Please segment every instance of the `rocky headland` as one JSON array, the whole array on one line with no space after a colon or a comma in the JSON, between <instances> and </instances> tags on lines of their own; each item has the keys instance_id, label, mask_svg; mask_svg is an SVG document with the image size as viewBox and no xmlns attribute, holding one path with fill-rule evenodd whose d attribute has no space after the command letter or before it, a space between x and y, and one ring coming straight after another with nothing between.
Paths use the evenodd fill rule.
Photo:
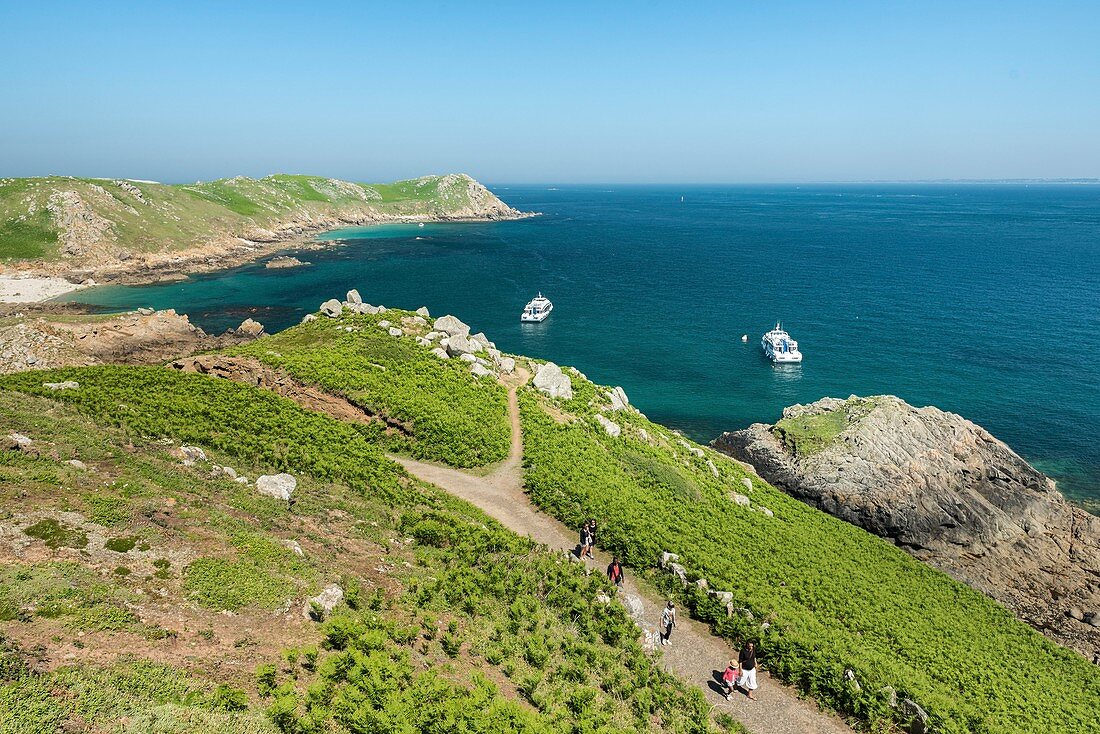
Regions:
<instances>
[{"instance_id":1,"label":"rocky headland","mask_svg":"<svg viewBox=\"0 0 1100 734\"><path fill-rule=\"evenodd\" d=\"M233 267L290 250L327 246L314 240L315 234L343 227L393 222L492 221L534 216L511 207L478 182L465 174L447 174L388 184L362 184L319 177L275 175L260 179L242 177L185 185L63 177L0 180L0 301L35 302L84 285L108 283L134 284L178 280L192 274ZM291 257L273 259L271 268L300 265Z\"/></svg>"},{"instance_id":2,"label":"rocky headland","mask_svg":"<svg viewBox=\"0 0 1100 734\"><path fill-rule=\"evenodd\" d=\"M1045 635L1097 662L1100 658L1100 518L1068 503L1050 480L983 428L957 415L932 407L916 408L893 396L851 397L846 400L831 398L787 408L776 425L755 424L746 429L724 434L712 443L716 449L753 465L767 481L813 506L892 541L921 560L997 600Z\"/></svg>"}]
</instances>

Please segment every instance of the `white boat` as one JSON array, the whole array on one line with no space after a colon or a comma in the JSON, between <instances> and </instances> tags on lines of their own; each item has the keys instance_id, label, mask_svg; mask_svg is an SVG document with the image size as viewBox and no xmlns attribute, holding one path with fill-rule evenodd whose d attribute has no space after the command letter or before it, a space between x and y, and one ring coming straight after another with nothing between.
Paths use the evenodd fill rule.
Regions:
<instances>
[{"instance_id":1,"label":"white boat","mask_svg":"<svg viewBox=\"0 0 1100 734\"><path fill-rule=\"evenodd\" d=\"M539 292L536 298L527 303L520 317L522 322L540 322L546 319L550 314L553 309L553 304Z\"/></svg>"},{"instance_id":2,"label":"white boat","mask_svg":"<svg viewBox=\"0 0 1100 734\"><path fill-rule=\"evenodd\" d=\"M742 335L741 340L743 343L747 343L748 341L748 336L749 335L746 334Z\"/></svg>"},{"instance_id":3,"label":"white boat","mask_svg":"<svg viewBox=\"0 0 1100 734\"><path fill-rule=\"evenodd\" d=\"M798 348L798 342L793 340L786 331L782 329L781 324L777 322L776 327L762 336L762 347L765 354L774 363L801 363L802 355Z\"/></svg>"}]
</instances>

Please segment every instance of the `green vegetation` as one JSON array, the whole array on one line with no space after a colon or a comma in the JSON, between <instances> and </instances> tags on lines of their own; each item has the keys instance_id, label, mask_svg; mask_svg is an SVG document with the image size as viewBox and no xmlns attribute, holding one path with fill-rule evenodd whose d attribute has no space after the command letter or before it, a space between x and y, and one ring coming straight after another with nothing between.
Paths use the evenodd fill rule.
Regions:
<instances>
[{"instance_id":1,"label":"green vegetation","mask_svg":"<svg viewBox=\"0 0 1100 734\"><path fill-rule=\"evenodd\" d=\"M416 314L392 309L381 315L344 316L334 323L355 330L334 332L333 320L325 319L300 325L236 349L237 354L252 356L297 378L342 396L372 414L402 428L389 430L389 447L421 457L463 467L480 466L506 458L510 440L506 390L495 381L478 379L470 374L466 364L458 361L442 361L409 339L395 339L376 324L383 319L399 325Z\"/></svg>"},{"instance_id":2,"label":"green vegetation","mask_svg":"<svg viewBox=\"0 0 1100 734\"><path fill-rule=\"evenodd\" d=\"M27 215L22 219L10 219L6 221L0 221L0 259L6 260L43 258L52 254L56 249L58 233L51 223L48 210L42 209L33 214Z\"/></svg>"},{"instance_id":3,"label":"green vegetation","mask_svg":"<svg viewBox=\"0 0 1100 734\"><path fill-rule=\"evenodd\" d=\"M272 665L258 671L258 688L272 700L268 711L283 731L322 732L333 722L352 730L390 731L396 722L405 722L410 731L431 730L431 722L451 721L444 730L542 732L606 731L639 732L655 730L686 732L708 732L708 706L698 690L688 690L654 665L636 642L637 630L620 606L600 603L599 596L613 592L599 576L590 576L563 558L536 552L531 543L489 523L457 501L442 496L427 498L430 507L402 514L397 528L416 540L416 565L405 581L405 594L372 608L348 609L323 624L325 653L303 650L300 671L293 664L298 654L285 655L291 676L279 675ZM503 672L504 680L494 685L477 668L463 670L467 660L482 660ZM500 687L513 688L530 707L521 706L500 696ZM431 660L426 672L412 660Z\"/></svg>"},{"instance_id":4,"label":"green vegetation","mask_svg":"<svg viewBox=\"0 0 1100 734\"><path fill-rule=\"evenodd\" d=\"M220 698L206 696L197 682L175 669L143 661L129 661L106 667L68 667L49 673L32 672L23 653L0 637L0 734L51 734L69 730L78 722L94 730L173 734L197 732L204 734L274 734L275 730L260 714L238 713L231 717L217 711ZM119 728L119 720L138 714Z\"/></svg>"},{"instance_id":5,"label":"green vegetation","mask_svg":"<svg viewBox=\"0 0 1100 734\"><path fill-rule=\"evenodd\" d=\"M315 219L427 216L442 217L500 204L497 200L465 175L435 176L384 185L359 184L312 176L274 175L259 179L241 177L182 185L65 177L19 178L0 179L0 260L52 259L59 256L57 228L48 208L60 192L75 192L91 214L106 221L106 242L113 252L124 249L135 253L182 249L202 244L222 235L246 235L256 228L273 228L280 222L307 214Z\"/></svg>"},{"instance_id":6,"label":"green vegetation","mask_svg":"<svg viewBox=\"0 0 1100 734\"><path fill-rule=\"evenodd\" d=\"M119 537L108 539L105 543L105 548L112 551L120 553L126 553L133 549L137 544L138 538L131 536L126 537Z\"/></svg>"},{"instance_id":7,"label":"green vegetation","mask_svg":"<svg viewBox=\"0 0 1100 734\"><path fill-rule=\"evenodd\" d=\"M772 430L792 455L806 457L817 453L829 446L851 423L862 417L875 407L875 400L860 398L855 400L847 401L838 409L815 414L782 419L776 423Z\"/></svg>"},{"instance_id":8,"label":"green vegetation","mask_svg":"<svg viewBox=\"0 0 1100 734\"><path fill-rule=\"evenodd\" d=\"M821 701L876 725L898 720L898 711L889 707L887 685L929 710L938 733L1043 731L1082 734L1094 726L1100 707L1100 677L1087 661L1043 638L983 595L916 561L899 549L855 527L806 506L752 477L751 508L736 504L730 494L747 492L740 481L748 475L737 464L713 452L697 457L675 435L633 413L616 413L624 436L613 440L592 420L595 391L574 376L575 399L557 405L554 414L566 413L566 423L555 420L546 410L547 399L527 388L521 395L527 487L535 503L573 527L589 516L602 519L600 543L640 569L651 568L661 550L677 553L692 578L706 577L711 588L733 592L734 606L752 611L728 616L725 607L692 584L683 590L664 575L657 579L682 598L689 609L735 643L754 639L767 668ZM1028 684L1021 685L1017 667L1023 660L1030 672ZM852 687L844 678L845 669L853 670L861 688ZM714 477L705 459L713 460L721 476ZM772 518L757 510L762 507L775 511Z\"/></svg>"},{"instance_id":9,"label":"green vegetation","mask_svg":"<svg viewBox=\"0 0 1100 734\"><path fill-rule=\"evenodd\" d=\"M83 548L87 546L88 540L86 534L79 530L66 525L52 518L44 519L25 529L24 533L29 536L43 540L49 548Z\"/></svg>"},{"instance_id":10,"label":"green vegetation","mask_svg":"<svg viewBox=\"0 0 1100 734\"><path fill-rule=\"evenodd\" d=\"M112 654L137 638L153 649L185 634L198 670L243 671L239 663L226 665L224 641L236 640L228 654L251 661L254 679L197 677L149 660L124 660L106 667L86 662L50 673L32 672L19 655L0 657L0 732L52 732L71 722L135 732L320 732L339 731L714 732L703 696L664 673L637 643L637 631L621 607L603 599L613 592L603 579L505 530L468 505L404 475L379 452L390 438L368 428L341 424L255 388L159 368L88 368L0 378L0 418L58 456L0 453L0 503L21 513L25 503L44 513L84 510L117 527L114 535L74 560L0 564L0 625L28 626L22 637L43 640L51 656L68 640L74 650ZM230 462L252 477L282 461L300 480L294 511L209 469ZM200 615L197 631L176 633L148 621L150 594ZM301 619L302 600L335 579L345 591L344 602L320 624ZM205 446L211 461L184 467L167 449L182 442ZM74 472L62 461L74 447L96 460L97 472ZM80 382L79 390L43 393L40 384L63 372ZM124 574L109 543L128 552ZM296 537L307 550L300 557L283 541ZM271 616L292 600L287 618Z\"/></svg>"},{"instance_id":11,"label":"green vegetation","mask_svg":"<svg viewBox=\"0 0 1100 734\"><path fill-rule=\"evenodd\" d=\"M200 558L188 565L184 573L184 587L191 597L204 606L214 609L224 609L234 611L251 604L273 609L293 594L293 587L277 576L257 564L241 561L230 561L214 558Z\"/></svg>"},{"instance_id":12,"label":"green vegetation","mask_svg":"<svg viewBox=\"0 0 1100 734\"><path fill-rule=\"evenodd\" d=\"M41 383L58 380L76 380L82 388L54 393L51 397L73 405L96 421L123 428L129 435L146 438L170 437L178 441L204 446L277 471L307 472L323 480L342 481L365 491L398 492L399 469L385 459L380 449L369 440L380 435L376 427L343 423L306 410L287 399L237 383L170 371L159 367L129 367L108 366L13 374L0 378L0 387L41 395L52 393Z\"/></svg>"}]
</instances>

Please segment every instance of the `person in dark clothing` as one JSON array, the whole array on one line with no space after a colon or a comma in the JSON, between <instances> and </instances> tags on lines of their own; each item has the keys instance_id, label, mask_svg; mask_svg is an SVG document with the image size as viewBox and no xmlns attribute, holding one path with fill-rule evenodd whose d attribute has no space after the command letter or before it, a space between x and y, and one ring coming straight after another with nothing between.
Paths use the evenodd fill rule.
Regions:
<instances>
[{"instance_id":1,"label":"person in dark clothing","mask_svg":"<svg viewBox=\"0 0 1100 734\"><path fill-rule=\"evenodd\" d=\"M662 613L661 624L661 643L664 645L671 645L670 638L672 631L676 624L676 612L675 605L670 599L667 603Z\"/></svg>"},{"instance_id":2,"label":"person in dark clothing","mask_svg":"<svg viewBox=\"0 0 1100 734\"><path fill-rule=\"evenodd\" d=\"M738 660L741 670L741 675L738 681L738 685L747 692L748 698L752 700L756 700L754 692L758 687L756 676L756 668L757 664L755 647L753 642L749 641L741 650L739 654Z\"/></svg>"},{"instance_id":3,"label":"person in dark clothing","mask_svg":"<svg viewBox=\"0 0 1100 734\"><path fill-rule=\"evenodd\" d=\"M607 575L609 580L619 588L622 588L624 581L624 573L623 568L617 556L607 568Z\"/></svg>"},{"instance_id":4,"label":"person in dark clothing","mask_svg":"<svg viewBox=\"0 0 1100 734\"><path fill-rule=\"evenodd\" d=\"M590 527L590 521L586 521L582 526L580 530L580 546L579 559L583 559L591 555L591 547L594 542Z\"/></svg>"},{"instance_id":5,"label":"person in dark clothing","mask_svg":"<svg viewBox=\"0 0 1100 734\"><path fill-rule=\"evenodd\" d=\"M594 559L594 547L596 539L596 533L597 525L594 518L588 521L588 558L595 560Z\"/></svg>"}]
</instances>

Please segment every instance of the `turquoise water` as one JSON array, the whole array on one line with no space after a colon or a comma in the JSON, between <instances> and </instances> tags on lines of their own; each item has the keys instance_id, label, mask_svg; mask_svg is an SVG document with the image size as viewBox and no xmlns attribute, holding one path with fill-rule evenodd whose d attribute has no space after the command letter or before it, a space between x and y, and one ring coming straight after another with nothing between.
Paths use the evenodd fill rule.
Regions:
<instances>
[{"instance_id":1,"label":"turquoise water","mask_svg":"<svg viewBox=\"0 0 1100 734\"><path fill-rule=\"evenodd\" d=\"M356 286L368 302L455 313L507 350L573 364L599 383L620 384L646 415L703 441L756 421L775 421L783 406L831 395L894 393L914 404L935 404L977 421L1057 479L1064 493L1088 504L1100 500L1100 186L1040 186L842 185L745 187L497 187L496 192L516 207L544 212L542 217L514 222L359 228L331 234L346 245L303 255L311 267L276 271L253 265L177 284L84 291L78 299L108 306L175 307L212 332L223 330L251 315L275 330L294 323L322 301ZM806 357L802 366L773 367L762 356L758 338L780 318ZM555 302L555 313L541 325L521 325L517 318L524 303L540 289Z\"/></svg>"}]
</instances>

